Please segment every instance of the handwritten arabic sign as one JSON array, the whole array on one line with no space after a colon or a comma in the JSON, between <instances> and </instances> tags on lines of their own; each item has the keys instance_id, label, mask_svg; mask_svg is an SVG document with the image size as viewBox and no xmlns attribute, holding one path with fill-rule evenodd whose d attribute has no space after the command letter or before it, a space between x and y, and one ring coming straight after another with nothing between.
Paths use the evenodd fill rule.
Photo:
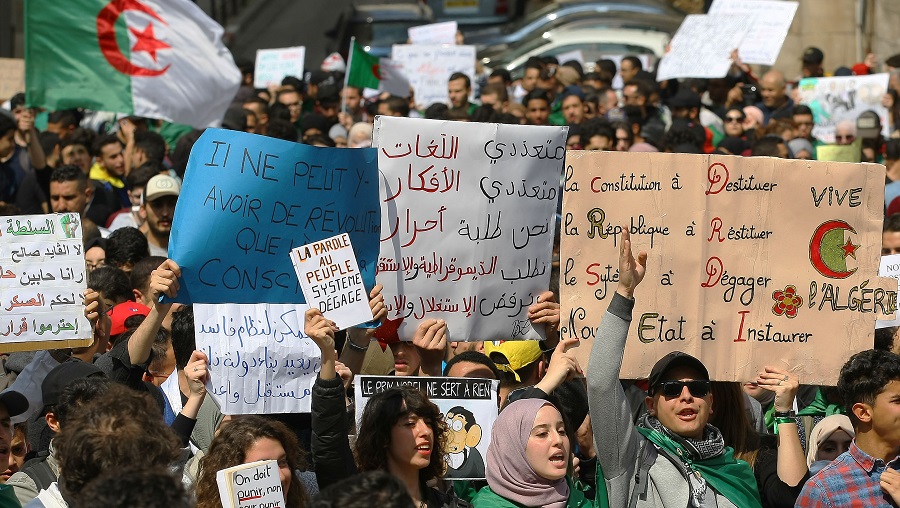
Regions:
<instances>
[{"instance_id":1,"label":"handwritten arabic sign","mask_svg":"<svg viewBox=\"0 0 900 508\"><path fill-rule=\"evenodd\" d=\"M10 351L10 343L57 341L80 339L92 340L91 326L84 316L83 292L86 288L81 222L77 213L18 216L3 217L0 223L0 307L3 311L0 321L0 351Z\"/></svg>"},{"instance_id":2,"label":"handwritten arabic sign","mask_svg":"<svg viewBox=\"0 0 900 508\"><path fill-rule=\"evenodd\" d=\"M624 227L629 229L634 249L649 251L647 274L636 295L636 306L621 373L623 378L646 378L652 365L668 352L679 349L703 360L714 379L728 381L751 380L764 365L780 365L798 373L804 384L833 384L844 361L853 353L872 347L875 319L896 311L896 281L879 278L884 175L883 165L678 154L642 154L607 152L569 152L566 171L563 228L561 242L561 336L585 339L576 351L585 366L594 332L616 289L618 252Z\"/></svg>"},{"instance_id":3,"label":"handwritten arabic sign","mask_svg":"<svg viewBox=\"0 0 900 508\"><path fill-rule=\"evenodd\" d=\"M743 62L749 64L774 65L784 43L799 4L795 1L771 0L715 0L709 11L709 15L736 15L752 20L749 30L738 48L740 57Z\"/></svg>"},{"instance_id":4,"label":"handwritten arabic sign","mask_svg":"<svg viewBox=\"0 0 900 508\"><path fill-rule=\"evenodd\" d=\"M305 46L257 50L254 73L254 88L266 88L272 85L280 85L283 79L288 76L303 78L305 55Z\"/></svg>"},{"instance_id":5,"label":"handwritten arabic sign","mask_svg":"<svg viewBox=\"0 0 900 508\"><path fill-rule=\"evenodd\" d=\"M451 122L385 117L376 117L374 137L382 175L382 238L377 277L383 285L389 320L401 320L398 333L402 339L411 340L419 320L430 318L446 319L452 341L519 339L538 339L543 332L531 328L526 309L548 288L559 182L565 151L566 128Z\"/></svg>"},{"instance_id":6,"label":"handwritten arabic sign","mask_svg":"<svg viewBox=\"0 0 900 508\"><path fill-rule=\"evenodd\" d=\"M207 129L193 147L180 197L176 208L169 253L182 269L183 279L177 301L184 303L296 303L305 301L288 253L295 247L343 233L350 234L358 259L363 280L367 287L373 287L380 228L376 157L374 148L353 150L315 147L229 130Z\"/></svg>"},{"instance_id":7,"label":"handwritten arabic sign","mask_svg":"<svg viewBox=\"0 0 900 508\"><path fill-rule=\"evenodd\" d=\"M444 477L450 479L485 479L485 466L492 428L498 414L498 398L499 381L487 379L434 377L358 376L355 394L356 420L360 422L367 402L372 396L395 387L412 386L425 393L440 410L448 428L448 443L444 458L447 464L447 471Z\"/></svg>"},{"instance_id":8,"label":"handwritten arabic sign","mask_svg":"<svg viewBox=\"0 0 900 508\"><path fill-rule=\"evenodd\" d=\"M308 307L304 304L296 305L272 304L234 304L202 305L194 305L197 348L208 355L210 378L206 388L219 404L223 414L259 414L309 412L312 386L320 368L320 354L318 348L303 332L304 314Z\"/></svg>"},{"instance_id":9,"label":"handwritten arabic sign","mask_svg":"<svg viewBox=\"0 0 900 508\"><path fill-rule=\"evenodd\" d=\"M657 80L662 81L675 78L720 78L726 75L731 65L731 52L738 47L749 29L753 17L729 15L687 15L671 41L670 50L663 57L657 66Z\"/></svg>"},{"instance_id":10,"label":"handwritten arabic sign","mask_svg":"<svg viewBox=\"0 0 900 508\"><path fill-rule=\"evenodd\" d=\"M855 123L861 113L870 110L878 114L885 136L890 136L888 112L881 104L881 99L888 91L889 73L875 75L801 79L799 86L801 102L809 106L813 113L815 124L811 135L826 143L835 143L835 126L844 119Z\"/></svg>"},{"instance_id":11,"label":"handwritten arabic sign","mask_svg":"<svg viewBox=\"0 0 900 508\"><path fill-rule=\"evenodd\" d=\"M368 298L348 234L340 235L293 249L290 254L307 302L312 306L319 308L325 317L334 322L339 329L345 329L372 320L372 312L368 303Z\"/></svg>"},{"instance_id":12,"label":"handwritten arabic sign","mask_svg":"<svg viewBox=\"0 0 900 508\"><path fill-rule=\"evenodd\" d=\"M434 103L448 103L448 79L455 72L461 72L467 75L474 84L475 80L475 62L476 52L474 46L458 45L441 46L437 45L411 44L413 45L393 45L391 59L400 66L401 73L408 78L414 91L417 107L423 109Z\"/></svg>"}]
</instances>

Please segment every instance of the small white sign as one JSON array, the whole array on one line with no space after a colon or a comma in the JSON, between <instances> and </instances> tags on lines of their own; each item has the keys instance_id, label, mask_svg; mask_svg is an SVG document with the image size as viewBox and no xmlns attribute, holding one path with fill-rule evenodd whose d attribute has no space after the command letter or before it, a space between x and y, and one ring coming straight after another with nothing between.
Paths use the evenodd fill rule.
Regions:
<instances>
[{"instance_id":1,"label":"small white sign","mask_svg":"<svg viewBox=\"0 0 900 508\"><path fill-rule=\"evenodd\" d=\"M335 322L339 329L344 329L372 320L372 315L367 294L352 247L349 235L345 233L330 238L301 246L292 250L290 255L308 305L319 309L327 319Z\"/></svg>"},{"instance_id":2,"label":"small white sign","mask_svg":"<svg viewBox=\"0 0 900 508\"><path fill-rule=\"evenodd\" d=\"M896 255L882 256L879 271L879 276L900 279L900 254L894 254ZM900 326L900 317L893 320L876 320L876 329Z\"/></svg>"},{"instance_id":3,"label":"small white sign","mask_svg":"<svg viewBox=\"0 0 900 508\"><path fill-rule=\"evenodd\" d=\"M254 88L266 88L271 85L280 85L283 79L288 76L294 76L302 79L304 72L305 46L257 50L254 74Z\"/></svg>"},{"instance_id":4,"label":"small white sign","mask_svg":"<svg viewBox=\"0 0 900 508\"><path fill-rule=\"evenodd\" d=\"M284 494L281 483L278 464L277 460L264 460L236 466L218 471L216 477L219 493L223 508L285 508Z\"/></svg>"},{"instance_id":5,"label":"small white sign","mask_svg":"<svg viewBox=\"0 0 900 508\"><path fill-rule=\"evenodd\" d=\"M447 22L437 23L412 27L408 29L408 34L411 44L456 44L456 34L458 30L458 26L456 20Z\"/></svg>"}]
</instances>

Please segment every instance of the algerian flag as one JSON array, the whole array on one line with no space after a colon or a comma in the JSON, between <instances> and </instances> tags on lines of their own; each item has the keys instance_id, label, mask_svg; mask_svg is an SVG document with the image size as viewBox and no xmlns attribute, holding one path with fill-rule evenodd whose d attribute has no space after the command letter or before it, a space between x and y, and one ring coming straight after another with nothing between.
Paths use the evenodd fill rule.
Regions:
<instances>
[{"instance_id":1,"label":"algerian flag","mask_svg":"<svg viewBox=\"0 0 900 508\"><path fill-rule=\"evenodd\" d=\"M392 95L400 97L408 98L410 94L410 83L403 73L401 64L390 59L386 58L379 58L379 69L381 77L380 86L380 90L385 91Z\"/></svg>"},{"instance_id":2,"label":"algerian flag","mask_svg":"<svg viewBox=\"0 0 900 508\"><path fill-rule=\"evenodd\" d=\"M351 47L348 65L348 70L345 79L347 85L363 89L363 88L378 89L380 81L379 60L378 58L369 54L361 47L356 42L354 37L351 41Z\"/></svg>"},{"instance_id":3,"label":"algerian flag","mask_svg":"<svg viewBox=\"0 0 900 508\"><path fill-rule=\"evenodd\" d=\"M62 4L54 0L26 0L25 7L26 102L30 105L56 110L80 107L167 120L200 128L219 125L240 84L241 76L228 50L221 41L223 29L190 0L72 0Z\"/></svg>"}]
</instances>

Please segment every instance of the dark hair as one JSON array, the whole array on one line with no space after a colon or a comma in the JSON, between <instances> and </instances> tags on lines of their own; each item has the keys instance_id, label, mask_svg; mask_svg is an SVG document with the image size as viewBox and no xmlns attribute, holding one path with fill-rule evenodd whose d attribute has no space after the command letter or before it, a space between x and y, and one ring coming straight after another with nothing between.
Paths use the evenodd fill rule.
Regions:
<instances>
[{"instance_id":1,"label":"dark hair","mask_svg":"<svg viewBox=\"0 0 900 508\"><path fill-rule=\"evenodd\" d=\"M463 362L472 363L482 365L490 369L494 376L494 379L500 379L500 372L494 363L488 356L481 352L468 350L470 351L464 351L456 355L447 362L444 368L443 374L447 376L450 370L455 364Z\"/></svg>"},{"instance_id":2,"label":"dark hair","mask_svg":"<svg viewBox=\"0 0 900 508\"><path fill-rule=\"evenodd\" d=\"M891 138L893 139L888 139L885 143L885 151L884 158L887 160L891 160L893 161L900 160L900 139L895 139Z\"/></svg>"},{"instance_id":3,"label":"dark hair","mask_svg":"<svg viewBox=\"0 0 900 508\"><path fill-rule=\"evenodd\" d=\"M175 144L175 148L172 152L171 161L174 169L179 175L183 177L186 169L192 147L202 134L203 130L193 130L181 136Z\"/></svg>"},{"instance_id":4,"label":"dark hair","mask_svg":"<svg viewBox=\"0 0 900 508\"><path fill-rule=\"evenodd\" d=\"M760 156L781 157L778 149L778 145L785 144L784 140L780 136L769 134L771 135L766 135L757 140L753 145L751 149L751 156Z\"/></svg>"},{"instance_id":5,"label":"dark hair","mask_svg":"<svg viewBox=\"0 0 900 508\"><path fill-rule=\"evenodd\" d=\"M119 471L138 463L145 467L166 467L180 455L180 440L164 421L159 407L150 396L118 384L111 383L104 394L78 408L54 440L61 471L60 486L63 491L77 496L86 484L105 471Z\"/></svg>"},{"instance_id":6,"label":"dark hair","mask_svg":"<svg viewBox=\"0 0 900 508\"><path fill-rule=\"evenodd\" d=\"M116 508L128 506L146 508L189 508L193 506L189 496L181 480L163 467L145 468L141 466L133 466L126 469L106 471L85 485L77 499L77 506L97 508Z\"/></svg>"},{"instance_id":7,"label":"dark hair","mask_svg":"<svg viewBox=\"0 0 900 508\"><path fill-rule=\"evenodd\" d=\"M855 403L874 405L877 395L881 393L891 381L900 381L900 356L892 352L872 349L855 354L845 363L841 369L837 387L846 408L848 414L855 427L860 423L851 409Z\"/></svg>"},{"instance_id":8,"label":"dark hair","mask_svg":"<svg viewBox=\"0 0 900 508\"><path fill-rule=\"evenodd\" d=\"M449 107L443 103L435 103L428 106L424 111L424 115L426 119L447 120L448 118Z\"/></svg>"},{"instance_id":9,"label":"dark hair","mask_svg":"<svg viewBox=\"0 0 900 508\"><path fill-rule=\"evenodd\" d=\"M142 259L146 258L150 255L149 246L147 239L137 228L127 227L123 227L112 232L107 238L106 259L106 263L120 268L130 263L132 266Z\"/></svg>"},{"instance_id":10,"label":"dark hair","mask_svg":"<svg viewBox=\"0 0 900 508\"><path fill-rule=\"evenodd\" d=\"M535 88L530 92L523 97L522 101L522 105L527 106L530 101L535 100L542 100L546 102L548 106L552 103L549 95L547 91L539 88Z\"/></svg>"},{"instance_id":11,"label":"dark hair","mask_svg":"<svg viewBox=\"0 0 900 508\"><path fill-rule=\"evenodd\" d=\"M291 474L291 484L285 499L287 508L297 508L308 505L307 491L295 472L306 464L296 436L285 424L261 416L245 415L222 427L218 435L212 440L208 452L200 461L200 470L196 484L197 508L222 508L218 490L216 476L218 471L244 463L246 453L259 439L268 438L279 442L284 449Z\"/></svg>"},{"instance_id":12,"label":"dark hair","mask_svg":"<svg viewBox=\"0 0 900 508\"><path fill-rule=\"evenodd\" d=\"M145 294L149 289L149 282L152 271L159 267L166 259L164 256L148 256L134 263L129 275L131 288L138 290Z\"/></svg>"},{"instance_id":13,"label":"dark hair","mask_svg":"<svg viewBox=\"0 0 900 508\"><path fill-rule=\"evenodd\" d=\"M499 101L504 102L508 101L509 97L508 91L505 86L497 84L489 84L482 88L481 93L482 96L492 94L497 95Z\"/></svg>"},{"instance_id":14,"label":"dark hair","mask_svg":"<svg viewBox=\"0 0 900 508\"><path fill-rule=\"evenodd\" d=\"M898 330L898 327L886 327L884 328L878 328L875 330L874 343L874 349L886 351L892 351L894 342L894 337Z\"/></svg>"},{"instance_id":15,"label":"dark hair","mask_svg":"<svg viewBox=\"0 0 900 508\"><path fill-rule=\"evenodd\" d=\"M643 70L643 66L641 60L637 56L629 55L622 58L622 63L627 62L631 63L632 67L638 71Z\"/></svg>"},{"instance_id":16,"label":"dark hair","mask_svg":"<svg viewBox=\"0 0 900 508\"><path fill-rule=\"evenodd\" d=\"M302 142L309 145L322 145L328 147L335 147L336 145L335 141L326 135L324 134L314 134L303 137Z\"/></svg>"},{"instance_id":17,"label":"dark hair","mask_svg":"<svg viewBox=\"0 0 900 508\"><path fill-rule=\"evenodd\" d=\"M172 314L171 331L171 340L177 369L183 370L189 361L191 355L196 348L195 328L193 308L190 306L185 306Z\"/></svg>"},{"instance_id":18,"label":"dark hair","mask_svg":"<svg viewBox=\"0 0 900 508\"><path fill-rule=\"evenodd\" d=\"M239 107L232 107L226 110L222 124L222 128L225 129L239 131L245 131L247 127L247 119L250 112Z\"/></svg>"},{"instance_id":19,"label":"dark hair","mask_svg":"<svg viewBox=\"0 0 900 508\"><path fill-rule=\"evenodd\" d=\"M410 109L408 100L402 97L391 95L390 96L382 100L382 102L386 103L389 110L393 113L398 113L402 116L405 117L409 116Z\"/></svg>"},{"instance_id":20,"label":"dark hair","mask_svg":"<svg viewBox=\"0 0 900 508\"><path fill-rule=\"evenodd\" d=\"M91 148L96 140L97 136L96 132L92 130L79 127L69 132L65 139L60 140L60 148L61 150L71 145L80 145L90 152Z\"/></svg>"},{"instance_id":21,"label":"dark hair","mask_svg":"<svg viewBox=\"0 0 900 508\"><path fill-rule=\"evenodd\" d=\"M614 128L604 117L597 117L583 122L581 134L582 145L587 146L589 143L591 138L598 136L605 137L611 141L615 141L616 137Z\"/></svg>"},{"instance_id":22,"label":"dark hair","mask_svg":"<svg viewBox=\"0 0 900 508\"><path fill-rule=\"evenodd\" d=\"M261 98L256 96L254 96L247 99L243 102L244 105L252 103L259 106L262 114L268 114L269 106L268 102Z\"/></svg>"},{"instance_id":23,"label":"dark hair","mask_svg":"<svg viewBox=\"0 0 900 508\"><path fill-rule=\"evenodd\" d=\"M503 68L499 68L492 71L489 77L491 78L498 77L502 79L505 84L508 84L512 82L512 78L510 73L507 69Z\"/></svg>"},{"instance_id":24,"label":"dark hair","mask_svg":"<svg viewBox=\"0 0 900 508\"><path fill-rule=\"evenodd\" d=\"M171 340L169 332L164 328L160 327L157 331L153 344L151 346L151 359L147 370L150 374L150 369L157 370L162 367L163 362L166 360L166 354L171 344ZM145 318L144 316L132 316L126 320L126 327L128 327L127 337L120 338L117 342L130 337ZM140 322L132 327L128 321L133 318L140 318Z\"/></svg>"},{"instance_id":25,"label":"dark hair","mask_svg":"<svg viewBox=\"0 0 900 508\"><path fill-rule=\"evenodd\" d=\"M39 142L44 153L48 155L52 153L56 147L60 144L60 138L57 133L48 131L44 131L39 133Z\"/></svg>"},{"instance_id":26,"label":"dark hair","mask_svg":"<svg viewBox=\"0 0 900 508\"><path fill-rule=\"evenodd\" d=\"M134 299L132 288L128 275L121 269L116 266L110 265L104 265L88 273L88 286L104 295L105 297L114 301L128 301Z\"/></svg>"},{"instance_id":27,"label":"dark hair","mask_svg":"<svg viewBox=\"0 0 900 508\"><path fill-rule=\"evenodd\" d=\"M636 91L638 94L646 99L649 99L653 92L653 86L645 80L641 79L631 79L623 85L623 90L625 86L626 87L632 86L636 87Z\"/></svg>"},{"instance_id":28,"label":"dark hair","mask_svg":"<svg viewBox=\"0 0 900 508\"><path fill-rule=\"evenodd\" d=\"M794 115L814 115L810 107L806 105L802 104L798 104L793 107L791 114Z\"/></svg>"},{"instance_id":29,"label":"dark hair","mask_svg":"<svg viewBox=\"0 0 900 508\"><path fill-rule=\"evenodd\" d=\"M14 119L8 115L4 113L0 112L0 137L6 136L8 132L16 130L17 125Z\"/></svg>"},{"instance_id":30,"label":"dark hair","mask_svg":"<svg viewBox=\"0 0 900 508\"><path fill-rule=\"evenodd\" d=\"M751 467L755 467L755 463L760 444L760 437L752 426L745 409L745 399L739 383L733 382L714 381L710 383L711 391L716 408L710 415L709 423L721 431L725 445L733 448L735 457L748 462Z\"/></svg>"},{"instance_id":31,"label":"dark hair","mask_svg":"<svg viewBox=\"0 0 900 508\"><path fill-rule=\"evenodd\" d=\"M78 166L72 165L63 165L53 170L50 176L50 182L62 183L69 182L78 182L77 186L79 190L83 190L87 188L88 181L88 177Z\"/></svg>"},{"instance_id":32,"label":"dark hair","mask_svg":"<svg viewBox=\"0 0 900 508\"><path fill-rule=\"evenodd\" d=\"M524 66L524 70L533 69L537 70L542 71L546 65L544 63L540 58L536 57L530 57L526 62Z\"/></svg>"},{"instance_id":33,"label":"dark hair","mask_svg":"<svg viewBox=\"0 0 900 508\"><path fill-rule=\"evenodd\" d=\"M107 134L99 137L95 140L91 148L93 156L97 157L101 157L102 149L106 146L112 144L118 144L121 148L122 144L116 135L112 134Z\"/></svg>"},{"instance_id":34,"label":"dark hair","mask_svg":"<svg viewBox=\"0 0 900 508\"><path fill-rule=\"evenodd\" d=\"M82 406L92 401L105 394L112 384L111 380L104 376L98 375L85 377L74 380L67 384L60 393L56 404L52 407L52 411L45 412L53 412L61 428L65 425L71 415L77 414Z\"/></svg>"},{"instance_id":35,"label":"dark hair","mask_svg":"<svg viewBox=\"0 0 900 508\"><path fill-rule=\"evenodd\" d=\"M345 479L333 484L322 490L312 503L312 508L368 508L372 507L385 508L414 508L414 504L405 486L393 475L384 471L375 470L362 473Z\"/></svg>"},{"instance_id":36,"label":"dark hair","mask_svg":"<svg viewBox=\"0 0 900 508\"><path fill-rule=\"evenodd\" d=\"M305 81L295 76L287 76L282 79L281 86L289 86L293 88L293 90L302 95L307 92L307 86ZM277 95L281 95L283 93L292 90L283 90Z\"/></svg>"},{"instance_id":37,"label":"dark hair","mask_svg":"<svg viewBox=\"0 0 900 508\"><path fill-rule=\"evenodd\" d=\"M47 122L57 124L64 128L73 127L77 127L80 122L79 115L76 110L67 109L51 112L48 116Z\"/></svg>"},{"instance_id":38,"label":"dark hair","mask_svg":"<svg viewBox=\"0 0 900 508\"><path fill-rule=\"evenodd\" d=\"M269 115L270 119L276 119L286 121L290 123L291 117L289 108L280 102L276 102L271 104L269 108Z\"/></svg>"},{"instance_id":39,"label":"dark hair","mask_svg":"<svg viewBox=\"0 0 900 508\"><path fill-rule=\"evenodd\" d=\"M633 143L634 139L634 134L628 123L620 121L612 123L611 125L614 131L616 131L620 129L624 130L627 134L628 140L629 143ZM615 139L618 140L617 134Z\"/></svg>"},{"instance_id":40,"label":"dark hair","mask_svg":"<svg viewBox=\"0 0 900 508\"><path fill-rule=\"evenodd\" d=\"M403 418L414 414L426 421L433 433L432 455L429 465L419 471L419 478L423 483L443 475L445 467L443 456L447 439L447 428L440 410L427 397L424 393L414 387L402 386L379 393L370 398L363 413L357 433L356 456L360 471L387 470L388 458L387 450L391 442L392 428Z\"/></svg>"},{"instance_id":41,"label":"dark hair","mask_svg":"<svg viewBox=\"0 0 900 508\"><path fill-rule=\"evenodd\" d=\"M139 166L131 171L128 176L126 176L125 181L129 189L133 189L137 187L144 188L152 177L158 175L164 168L162 164L158 162L147 160Z\"/></svg>"},{"instance_id":42,"label":"dark hair","mask_svg":"<svg viewBox=\"0 0 900 508\"><path fill-rule=\"evenodd\" d=\"M270 116L270 119L267 125L266 136L289 141L296 142L298 138L298 134L296 129L290 121L279 118L274 118Z\"/></svg>"},{"instance_id":43,"label":"dark hair","mask_svg":"<svg viewBox=\"0 0 900 508\"><path fill-rule=\"evenodd\" d=\"M459 80L463 80L467 89L471 89L471 81L468 75L464 73L460 72L454 72L448 79L448 83L452 81Z\"/></svg>"},{"instance_id":44,"label":"dark hair","mask_svg":"<svg viewBox=\"0 0 900 508\"><path fill-rule=\"evenodd\" d=\"M584 71L583 67L579 61L575 60L570 60L563 63L562 62L562 66L571 68L577 72L580 80L584 78Z\"/></svg>"},{"instance_id":45,"label":"dark hair","mask_svg":"<svg viewBox=\"0 0 900 508\"><path fill-rule=\"evenodd\" d=\"M466 421L465 425L464 430L467 431L474 425L477 423L475 417L473 413L467 409L461 406L455 406L446 412L448 420L451 414L458 415L462 416Z\"/></svg>"},{"instance_id":46,"label":"dark hair","mask_svg":"<svg viewBox=\"0 0 900 508\"><path fill-rule=\"evenodd\" d=\"M134 135L135 140L134 145L135 150L139 150L143 151L149 161L153 161L162 164L165 158L166 152L166 143L164 138L159 134L155 132L147 130L148 131L136 131Z\"/></svg>"}]
</instances>

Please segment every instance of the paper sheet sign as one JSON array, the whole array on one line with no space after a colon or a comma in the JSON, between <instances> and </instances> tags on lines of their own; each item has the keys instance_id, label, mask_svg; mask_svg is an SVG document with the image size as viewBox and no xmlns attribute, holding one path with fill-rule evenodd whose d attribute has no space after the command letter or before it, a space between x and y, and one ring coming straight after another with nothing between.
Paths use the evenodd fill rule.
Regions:
<instances>
[{"instance_id":1,"label":"paper sheet sign","mask_svg":"<svg viewBox=\"0 0 900 508\"><path fill-rule=\"evenodd\" d=\"M56 341L93 338L93 331L84 314L83 293L87 286L80 216L75 213L16 216L0 217L0 320L0 351L7 351L10 343Z\"/></svg>"},{"instance_id":2,"label":"paper sheet sign","mask_svg":"<svg viewBox=\"0 0 900 508\"><path fill-rule=\"evenodd\" d=\"M709 15L736 15L751 19L750 28L739 47L739 55L743 62L749 64L774 65L781 50L799 4L795 1L773 0L715 0L709 11Z\"/></svg>"},{"instance_id":3,"label":"paper sheet sign","mask_svg":"<svg viewBox=\"0 0 900 508\"><path fill-rule=\"evenodd\" d=\"M752 24L752 17L731 15L687 15L671 41L670 50L662 58L657 67L657 80L662 81L675 78L720 78L726 75L731 66L731 52L738 47Z\"/></svg>"},{"instance_id":4,"label":"paper sheet sign","mask_svg":"<svg viewBox=\"0 0 900 508\"><path fill-rule=\"evenodd\" d=\"M280 479L279 467L277 460L263 460L217 471L216 479L223 508L285 508L284 494Z\"/></svg>"},{"instance_id":5,"label":"paper sheet sign","mask_svg":"<svg viewBox=\"0 0 900 508\"><path fill-rule=\"evenodd\" d=\"M424 392L440 410L449 430L447 448L444 458L447 464L447 471L443 477L450 479L484 479L485 467L492 428L498 414L498 397L499 381L488 379L436 377L380 376L358 376L355 394L356 418L360 423L366 405L372 396L398 386L412 386Z\"/></svg>"},{"instance_id":6,"label":"paper sheet sign","mask_svg":"<svg viewBox=\"0 0 900 508\"><path fill-rule=\"evenodd\" d=\"M641 154L610 152L568 152L561 245L561 336L585 339L575 353L585 366L594 333L616 289L618 280L618 254L623 228L629 228L634 251L649 251L647 274L635 293L636 307L620 376L630 379L647 377L653 364L668 352L679 350L701 358L715 380L740 381L752 380L764 365L776 365L796 372L803 384L834 384L842 364L854 353L872 347L876 318L895 314L897 281L879 278L885 168L881 165L680 154Z\"/></svg>"},{"instance_id":7,"label":"paper sheet sign","mask_svg":"<svg viewBox=\"0 0 900 508\"><path fill-rule=\"evenodd\" d=\"M372 314L368 302L368 294L364 285L348 234L344 234L295 248L290 254L308 305L319 309L327 319L334 321L338 329L344 329L372 320Z\"/></svg>"},{"instance_id":8,"label":"paper sheet sign","mask_svg":"<svg viewBox=\"0 0 900 508\"><path fill-rule=\"evenodd\" d=\"M809 78L802 79L798 85L802 103L808 105L813 113L815 124L812 132L813 136L825 143L835 143L835 127L842 121L848 120L855 123L860 114L866 111L874 111L878 116L883 129L882 134L887 138L890 134L890 122L888 110L881 103L882 97L887 93L890 75L886 73L860 76Z\"/></svg>"},{"instance_id":9,"label":"paper sheet sign","mask_svg":"<svg viewBox=\"0 0 900 508\"><path fill-rule=\"evenodd\" d=\"M456 35L458 28L456 20L447 22L436 23L409 28L408 33L409 39L411 44L456 44Z\"/></svg>"},{"instance_id":10,"label":"paper sheet sign","mask_svg":"<svg viewBox=\"0 0 900 508\"><path fill-rule=\"evenodd\" d=\"M882 255L879 270L879 275L883 277L889 277L895 279L900 279L900 254L893 254L895 255L883 256ZM880 320L876 321L876 329L879 328L893 327L900 326L900 319L893 320Z\"/></svg>"},{"instance_id":11,"label":"paper sheet sign","mask_svg":"<svg viewBox=\"0 0 900 508\"><path fill-rule=\"evenodd\" d=\"M305 58L305 46L257 50L254 73L254 88L266 88L273 85L278 86L286 76L292 76L303 79Z\"/></svg>"}]
</instances>

